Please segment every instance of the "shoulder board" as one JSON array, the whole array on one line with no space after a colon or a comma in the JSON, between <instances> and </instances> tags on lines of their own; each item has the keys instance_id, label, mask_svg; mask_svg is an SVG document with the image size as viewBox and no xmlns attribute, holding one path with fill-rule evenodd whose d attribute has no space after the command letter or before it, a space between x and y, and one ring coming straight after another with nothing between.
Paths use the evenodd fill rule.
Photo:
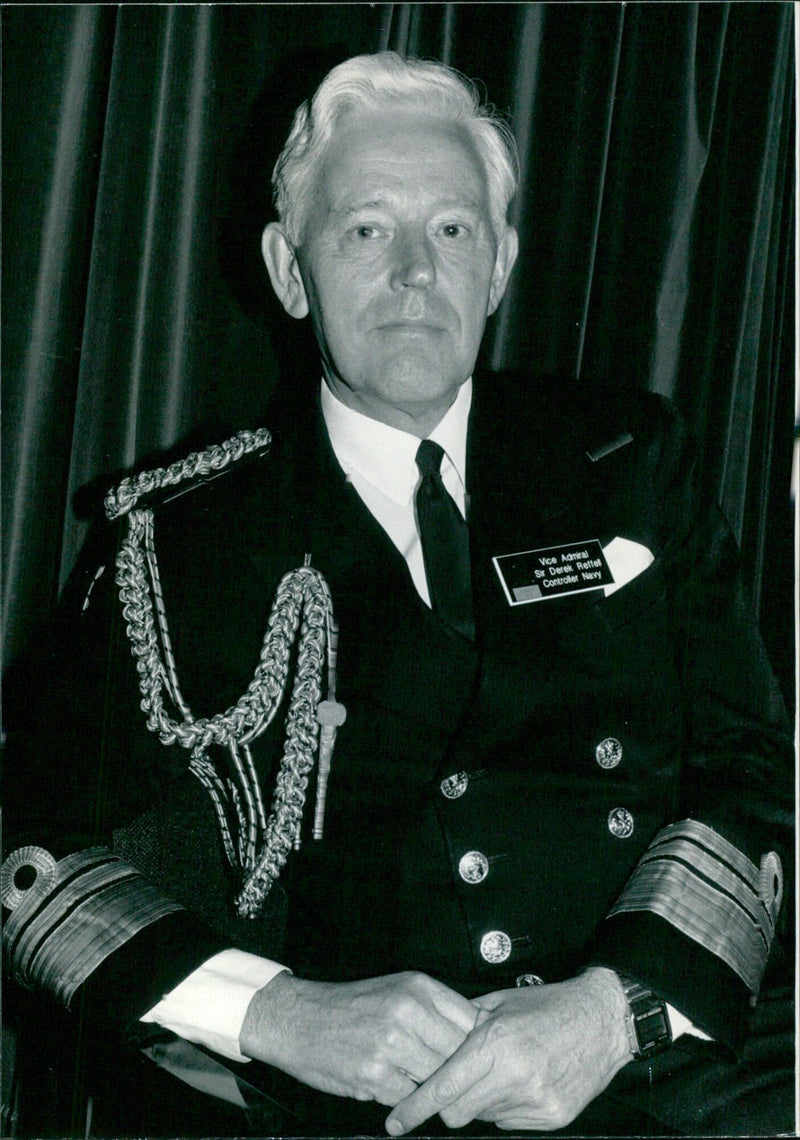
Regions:
<instances>
[{"instance_id":1,"label":"shoulder board","mask_svg":"<svg viewBox=\"0 0 800 1140\"><path fill-rule=\"evenodd\" d=\"M589 414L583 418L583 448L588 459L595 464L615 454L637 440L641 442L656 432L663 418L661 398L645 390L625 386L613 387L609 385L598 389L588 403Z\"/></svg>"},{"instance_id":2,"label":"shoulder board","mask_svg":"<svg viewBox=\"0 0 800 1140\"><path fill-rule=\"evenodd\" d=\"M586 454L591 461L595 463L605 458L626 445L633 442L633 436L631 432L627 430L623 430L612 437L607 438L602 442L591 448L586 450Z\"/></svg>"},{"instance_id":3,"label":"shoulder board","mask_svg":"<svg viewBox=\"0 0 800 1140\"><path fill-rule=\"evenodd\" d=\"M105 513L109 521L118 518L135 509L146 509L157 503L165 503L221 476L243 462L260 458L268 453L272 436L265 428L252 431L241 431L221 444L215 444L199 452L193 452L165 468L156 468L125 479L115 488L109 491L104 500Z\"/></svg>"},{"instance_id":4,"label":"shoulder board","mask_svg":"<svg viewBox=\"0 0 800 1140\"><path fill-rule=\"evenodd\" d=\"M596 406L592 420L587 423L584 439L585 452L591 463L597 463L635 441L641 444L648 443L656 438L677 431L680 435L682 420L674 405L663 395L646 390L621 390L611 393L602 406Z\"/></svg>"}]
</instances>

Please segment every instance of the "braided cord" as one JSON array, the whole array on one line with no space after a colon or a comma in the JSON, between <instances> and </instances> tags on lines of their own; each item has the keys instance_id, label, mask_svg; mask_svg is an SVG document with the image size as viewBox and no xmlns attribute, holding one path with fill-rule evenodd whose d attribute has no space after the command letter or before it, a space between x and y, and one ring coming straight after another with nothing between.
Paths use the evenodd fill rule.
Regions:
<instances>
[{"instance_id":1,"label":"braided cord","mask_svg":"<svg viewBox=\"0 0 800 1140\"><path fill-rule=\"evenodd\" d=\"M257 864L245 880L243 889L236 901L237 912L244 917L255 917L285 863L291 849L300 847L301 824L308 783L318 742L319 724L317 717L328 627L332 611L327 585L322 579L323 590L310 592L299 642L296 675L286 723L286 744L276 783L272 813L268 823L265 842ZM302 589L302 584L295 579L292 584ZM311 568L293 572L298 576Z\"/></svg>"},{"instance_id":2,"label":"braided cord","mask_svg":"<svg viewBox=\"0 0 800 1140\"><path fill-rule=\"evenodd\" d=\"M181 693L167 623L162 591L155 553L153 531L153 516L150 510L144 513L144 534L145 554L149 578L153 591L153 595L164 659L165 673L165 682L171 701L178 709L185 720L193 720L191 713Z\"/></svg>"},{"instance_id":3,"label":"braided cord","mask_svg":"<svg viewBox=\"0 0 800 1140\"><path fill-rule=\"evenodd\" d=\"M188 769L201 783L206 789L214 807L226 857L231 866L237 866L239 857L231 832L226 809L228 793L218 773L205 754L195 749ZM231 781L230 786L232 795L235 788Z\"/></svg>"},{"instance_id":4,"label":"braided cord","mask_svg":"<svg viewBox=\"0 0 800 1140\"><path fill-rule=\"evenodd\" d=\"M235 436L221 444L213 445L201 452L194 452L166 468L157 468L123 480L118 487L109 491L104 500L106 516L111 520L120 517L133 509L141 498L163 488L177 485L190 479L204 478L218 474L247 454L267 448L271 441L271 434L265 429L258 429L252 432L242 430Z\"/></svg>"},{"instance_id":5,"label":"braided cord","mask_svg":"<svg viewBox=\"0 0 800 1140\"><path fill-rule=\"evenodd\" d=\"M129 513L129 530L117 557L117 584L148 728L166 745L176 744L192 752L188 770L201 782L212 800L227 860L243 874L243 886L236 903L240 916L257 917L292 848L300 847L302 820L309 778L319 741L320 725L318 715L326 653L335 634L330 591L321 573L307 565L286 573L279 583L252 683L236 704L210 718L195 718L181 694L163 600L154 543L152 510L135 507L142 495L210 471L219 471L245 453L269 444L268 432L241 433L233 440L176 464L126 481L105 500L109 518ZM300 630L294 683L286 720L286 741L275 788L271 813L268 819L249 745L269 727L284 697L292 649ZM229 753L234 778L221 776L208 751L216 745ZM181 719L177 719L165 706L164 695Z\"/></svg>"},{"instance_id":6,"label":"braided cord","mask_svg":"<svg viewBox=\"0 0 800 1140\"><path fill-rule=\"evenodd\" d=\"M140 546L144 530L144 511L133 511L130 516L130 531L117 556L117 582L126 628L136 662L148 727L167 745L177 743L188 750L199 746L204 750L213 744L226 746L232 737L240 743L250 743L273 719L283 693L290 657L307 591L311 600L318 592L324 599L323 605L330 605L330 596L322 574L308 566L286 573L279 584L254 677L245 693L234 706L209 718L187 718L181 723L170 717L164 706L162 689L169 689L166 667L162 660L147 575L147 560Z\"/></svg>"}]
</instances>

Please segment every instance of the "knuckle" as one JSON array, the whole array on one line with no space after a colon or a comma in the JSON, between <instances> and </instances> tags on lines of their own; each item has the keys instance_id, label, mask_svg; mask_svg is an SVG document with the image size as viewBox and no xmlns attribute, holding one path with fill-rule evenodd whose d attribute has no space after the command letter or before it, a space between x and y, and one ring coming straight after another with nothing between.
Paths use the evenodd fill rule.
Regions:
<instances>
[{"instance_id":1,"label":"knuckle","mask_svg":"<svg viewBox=\"0 0 800 1140\"><path fill-rule=\"evenodd\" d=\"M384 1034L385 1041L387 1034L396 1034L398 1025L407 1023L413 1020L416 1010L416 1004L413 998L407 994L401 992L393 995L387 1009L387 1024Z\"/></svg>"},{"instance_id":2,"label":"knuckle","mask_svg":"<svg viewBox=\"0 0 800 1140\"><path fill-rule=\"evenodd\" d=\"M360 1086L371 1092L381 1085L386 1076L386 1067L380 1059L373 1057L363 1059L359 1066L357 1074Z\"/></svg>"},{"instance_id":3,"label":"knuckle","mask_svg":"<svg viewBox=\"0 0 800 1140\"><path fill-rule=\"evenodd\" d=\"M407 990L412 993L423 992L426 988L430 980L423 972L411 970L404 972L400 975Z\"/></svg>"},{"instance_id":4,"label":"knuckle","mask_svg":"<svg viewBox=\"0 0 800 1140\"><path fill-rule=\"evenodd\" d=\"M510 1035L510 1031L503 1018L497 1017L482 1022L479 1028L483 1038L488 1046L495 1048L499 1047L504 1049L504 1044Z\"/></svg>"},{"instance_id":5,"label":"knuckle","mask_svg":"<svg viewBox=\"0 0 800 1140\"><path fill-rule=\"evenodd\" d=\"M452 1076L448 1074L441 1074L432 1079L432 1090L433 1097L438 1103L449 1104L458 1098L461 1094L461 1089L460 1082Z\"/></svg>"},{"instance_id":6,"label":"knuckle","mask_svg":"<svg viewBox=\"0 0 800 1140\"><path fill-rule=\"evenodd\" d=\"M546 1128L550 1130L562 1128L571 1123L573 1115L566 1107L560 1099L552 1097L544 1101L542 1105L542 1112L546 1122Z\"/></svg>"},{"instance_id":7,"label":"knuckle","mask_svg":"<svg viewBox=\"0 0 800 1140\"><path fill-rule=\"evenodd\" d=\"M384 1056L388 1058L396 1057L405 1039L406 1035L396 1023L392 1022L384 1030L380 1053L380 1056ZM400 1015L402 1018L402 1011L397 1011Z\"/></svg>"},{"instance_id":8,"label":"knuckle","mask_svg":"<svg viewBox=\"0 0 800 1140\"><path fill-rule=\"evenodd\" d=\"M409 1013L413 1012L416 1007L416 1002L413 995L405 993L399 993L394 1000L394 1015L401 1018L409 1016Z\"/></svg>"}]
</instances>

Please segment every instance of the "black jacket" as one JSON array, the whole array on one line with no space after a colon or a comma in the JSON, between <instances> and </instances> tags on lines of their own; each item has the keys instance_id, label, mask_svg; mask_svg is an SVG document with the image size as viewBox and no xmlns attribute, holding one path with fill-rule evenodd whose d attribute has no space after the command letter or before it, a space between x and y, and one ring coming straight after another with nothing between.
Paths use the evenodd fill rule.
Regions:
<instances>
[{"instance_id":1,"label":"black jacket","mask_svg":"<svg viewBox=\"0 0 800 1140\"><path fill-rule=\"evenodd\" d=\"M212 807L178 746L165 747L146 729L113 576L113 554L126 524L115 524L82 562L55 629L44 637L23 680L10 685L7 835L48 849L55 858L94 844L108 844L183 905L139 930L99 964L69 1002L101 1033L110 1026L136 1032L136 1018L215 949L233 944L277 957L308 977L341 980L407 968L425 969L470 995L501 989L526 974L555 982L593 961L608 963L648 984L719 1041L738 1049L770 941L776 861L791 866L791 744L785 713L739 583L735 544L718 512L702 508L693 495L691 447L675 410L659 397L617 391L595 396L519 376L478 378L469 430L467 479L477 633L474 644L443 627L418 597L402 558L341 474L313 400L289 399L273 412L271 452L155 509L155 543L182 691L197 716L219 712L239 699L253 674L277 581L309 556L328 581L340 630L338 696L348 710L334 753L323 841L310 838L311 784L302 849L292 855L262 920L233 919L229 902L238 886L225 871ZM495 556L619 537L644 545L655 556L651 567L607 598L601 589L510 606L492 560ZM254 749L268 791L281 754L281 716ZM489 871L478 883L464 880L458 865L469 851L485 855ZM507 957L491 964L480 951L490 932L508 935ZM19 942L10 936L6 955L19 974Z\"/></svg>"}]
</instances>

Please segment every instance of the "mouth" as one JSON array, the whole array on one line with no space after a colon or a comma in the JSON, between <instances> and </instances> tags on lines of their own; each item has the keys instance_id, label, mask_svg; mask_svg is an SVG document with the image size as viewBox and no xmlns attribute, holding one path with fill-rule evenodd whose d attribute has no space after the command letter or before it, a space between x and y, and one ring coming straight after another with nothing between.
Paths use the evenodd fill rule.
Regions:
<instances>
[{"instance_id":1,"label":"mouth","mask_svg":"<svg viewBox=\"0 0 800 1140\"><path fill-rule=\"evenodd\" d=\"M444 332L443 327L431 322L422 320L399 320L390 322L377 326L377 331L382 332L419 333Z\"/></svg>"}]
</instances>

